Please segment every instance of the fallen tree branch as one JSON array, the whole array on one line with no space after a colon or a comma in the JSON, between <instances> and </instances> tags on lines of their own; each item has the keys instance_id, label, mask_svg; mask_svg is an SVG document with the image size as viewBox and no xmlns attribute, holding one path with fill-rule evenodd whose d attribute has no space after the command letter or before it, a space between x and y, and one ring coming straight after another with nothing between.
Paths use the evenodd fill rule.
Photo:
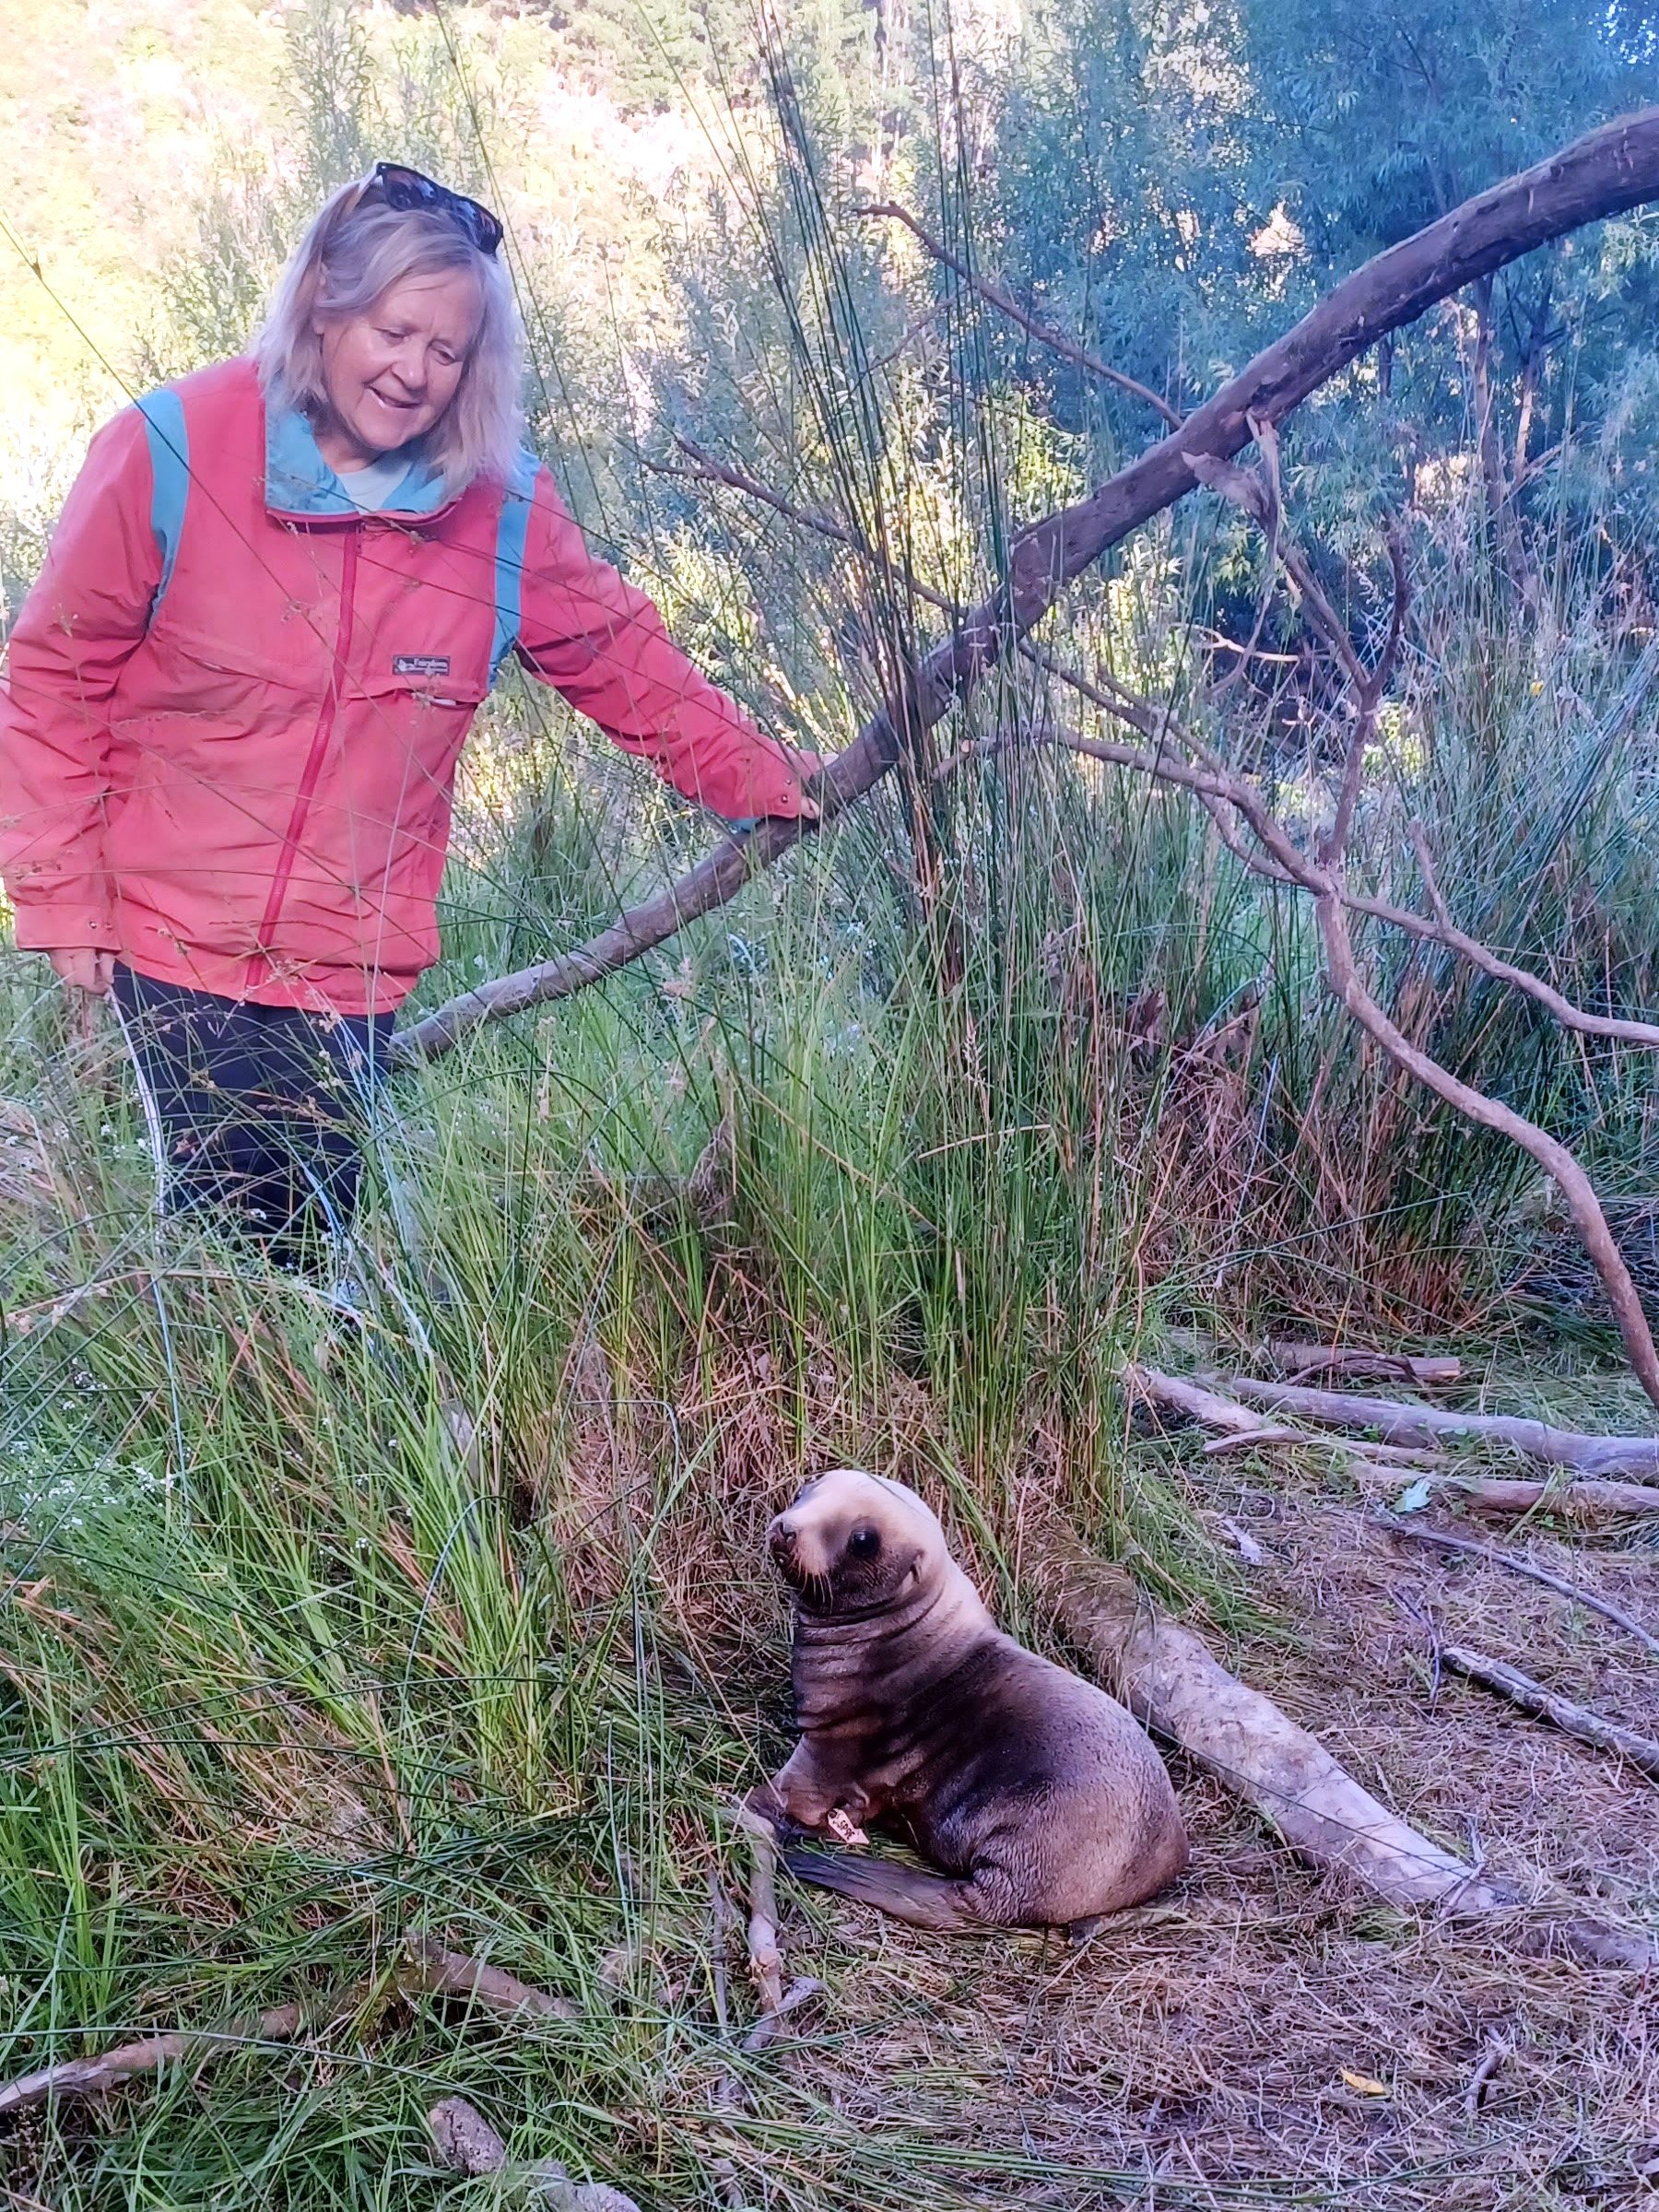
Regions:
<instances>
[{"instance_id":1,"label":"fallen tree branch","mask_svg":"<svg viewBox=\"0 0 1659 2212\"><path fill-rule=\"evenodd\" d=\"M1230 1396L1271 1413L1279 1413L1320 1426L1353 1431L1376 1430L1384 1441L1402 1445L1430 1445L1446 1437L1465 1437L1503 1444L1529 1460L1549 1466L1563 1466L1583 1475L1659 1478L1659 1438L1606 1436L1561 1430L1542 1421L1522 1417L1480 1414L1356 1394L1319 1391L1288 1382L1232 1374L1221 1385Z\"/></svg>"},{"instance_id":2,"label":"fallen tree branch","mask_svg":"<svg viewBox=\"0 0 1659 2212\"><path fill-rule=\"evenodd\" d=\"M1560 1730L1597 1748L1612 1752L1648 1775L1659 1779L1659 1743L1556 1693L1512 1665L1456 1643L1437 1643L1436 1655L1439 1664L1500 1694L1523 1709L1545 1718Z\"/></svg>"},{"instance_id":3,"label":"fallen tree branch","mask_svg":"<svg viewBox=\"0 0 1659 2212\"><path fill-rule=\"evenodd\" d=\"M1476 1921L1516 1914L1516 1937L1528 1950L1559 1949L1598 1964L1644 1971L1659 1965L1659 1948L1648 1937L1582 1914L1529 1909L1508 1886L1488 1880L1390 1812L1280 1709L1224 1669L1195 1633L1161 1617L1124 1571L1103 1564L1062 1524L1046 1523L1024 1555L1069 1641L1145 1725L1173 1742L1265 1818L1295 1850L1319 1866L1340 1871L1394 1906Z\"/></svg>"},{"instance_id":4,"label":"fallen tree branch","mask_svg":"<svg viewBox=\"0 0 1659 2212\"><path fill-rule=\"evenodd\" d=\"M300 2034L309 2018L321 2022L354 2012L371 1992L367 1983L348 1990L314 2014L300 2004L286 2004L253 2016L236 2017L218 2029L170 2030L121 2045L97 2057L61 2061L0 2086L0 2119L51 2101L96 2096L144 2075L159 2072L169 2065L190 2061L204 2065L241 2049L289 2044Z\"/></svg>"},{"instance_id":5,"label":"fallen tree branch","mask_svg":"<svg viewBox=\"0 0 1659 2212\"><path fill-rule=\"evenodd\" d=\"M334 1996L322 2008L289 2003L210 2029L170 2030L119 2046L98 2057L61 2061L0 2087L0 2117L53 2100L92 2096L187 2058L205 2064L241 2047L292 2043L310 2019L321 2023L348 2017L376 1994L379 1984L366 1980ZM394 1971L393 1984L401 1992L465 1998L500 2018L512 2018L524 2015L566 2019L580 2018L580 2008L469 1956L447 1950L429 1937L410 1937Z\"/></svg>"},{"instance_id":6,"label":"fallen tree branch","mask_svg":"<svg viewBox=\"0 0 1659 2212\"><path fill-rule=\"evenodd\" d=\"M1434 1547L1460 1551L1479 1559L1488 1564L1534 1581L1625 1630L1654 1655L1659 1657L1659 1640L1619 1606L1556 1575L1528 1559L1442 1529L1423 1527L1392 1516L1376 1515L1372 1524L1396 1537Z\"/></svg>"},{"instance_id":7,"label":"fallen tree branch","mask_svg":"<svg viewBox=\"0 0 1659 2212\"><path fill-rule=\"evenodd\" d=\"M506 1971L470 1956L448 1950L429 1936L411 1936L396 1978L402 1990L467 2000L500 2018L512 2018L523 2015L570 2021L582 2018L582 2008L571 2001L523 1983Z\"/></svg>"},{"instance_id":8,"label":"fallen tree branch","mask_svg":"<svg viewBox=\"0 0 1659 2212\"><path fill-rule=\"evenodd\" d=\"M1462 1364L1458 1358L1394 1354L1368 1348L1269 1339L1264 1349L1288 1381L1301 1383L1313 1374L1338 1375L1355 1379L1408 1382L1426 1388L1450 1384L1461 1379Z\"/></svg>"},{"instance_id":9,"label":"fallen tree branch","mask_svg":"<svg viewBox=\"0 0 1659 2212\"><path fill-rule=\"evenodd\" d=\"M1315 899L1315 912L1325 955L1327 981L1335 995L1369 1036L1424 1087L1467 1119L1508 1137L1550 1176L1571 1216L1583 1246L1601 1280L1633 1371L1651 1400L1659 1406L1659 1355L1634 1282L1586 1171L1568 1147L1514 1108L1462 1080L1406 1037L1360 981L1345 910L1334 892Z\"/></svg>"},{"instance_id":10,"label":"fallen tree branch","mask_svg":"<svg viewBox=\"0 0 1659 2212\"><path fill-rule=\"evenodd\" d=\"M780 2017L784 2000L777 1926L776 1874L778 1856L776 1834L769 1823L744 1806L738 1808L737 1820L749 1840L751 1855L747 1941L750 1967L765 2018Z\"/></svg>"},{"instance_id":11,"label":"fallen tree branch","mask_svg":"<svg viewBox=\"0 0 1659 2212\"><path fill-rule=\"evenodd\" d=\"M999 664L1050 609L1063 589L1112 546L1194 488L1194 454L1230 458L1250 442L1252 417L1277 426L1307 396L1384 335L1440 300L1559 236L1659 195L1659 111L1649 110L1591 132L1537 166L1479 194L1356 271L1159 444L1074 506L1043 518L1015 539L1006 580L923 662L905 715L911 729L929 727ZM782 857L803 833L797 822L772 819L744 839L728 841L665 890L629 911L589 943L559 958L490 982L439 1007L394 1041L393 1060L405 1065L446 1053L475 1027L594 983L733 898L755 872ZM903 750L903 731L891 711L883 709L810 784L826 824L890 771Z\"/></svg>"},{"instance_id":12,"label":"fallen tree branch","mask_svg":"<svg viewBox=\"0 0 1659 2212\"><path fill-rule=\"evenodd\" d=\"M1453 1476L1442 1484L1474 1512L1498 1519L1514 1519L1540 1511L1568 1521L1586 1524L1609 1519L1647 1517L1659 1513L1659 1485L1645 1485L1589 1477L1547 1481Z\"/></svg>"}]
</instances>

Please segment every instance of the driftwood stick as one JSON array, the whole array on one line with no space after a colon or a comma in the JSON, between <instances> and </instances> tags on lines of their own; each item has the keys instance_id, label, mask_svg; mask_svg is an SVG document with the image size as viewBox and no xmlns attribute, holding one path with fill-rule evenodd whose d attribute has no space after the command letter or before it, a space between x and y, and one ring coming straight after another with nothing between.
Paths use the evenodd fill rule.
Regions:
<instances>
[{"instance_id":1,"label":"driftwood stick","mask_svg":"<svg viewBox=\"0 0 1659 2212\"><path fill-rule=\"evenodd\" d=\"M751 1855L747 1937L750 1966L765 2016L778 2016L784 2002L777 1924L776 1875L778 1853L776 1835L771 1824L743 1806L738 1812L739 1824L749 1838Z\"/></svg>"},{"instance_id":2,"label":"driftwood stick","mask_svg":"<svg viewBox=\"0 0 1659 2212\"><path fill-rule=\"evenodd\" d=\"M237 2049L293 2042L308 2018L304 2006L288 2003L254 2016L233 2018L219 2029L169 2031L120 2045L98 2057L61 2061L0 2086L0 2118L51 2101L98 2095L136 2077L187 2060L202 2065L227 2055ZM335 2016L355 2008L368 1993L366 1984L342 1995L329 2009Z\"/></svg>"},{"instance_id":3,"label":"driftwood stick","mask_svg":"<svg viewBox=\"0 0 1659 2212\"><path fill-rule=\"evenodd\" d=\"M1434 1547L1459 1551L1474 1556L1488 1564L1530 1579L1624 1629L1653 1654L1659 1657L1659 1640L1614 1603L1586 1591L1523 1557L1443 1529L1424 1527L1389 1515L1376 1515L1372 1523L1395 1537Z\"/></svg>"},{"instance_id":4,"label":"driftwood stick","mask_svg":"<svg viewBox=\"0 0 1659 2212\"><path fill-rule=\"evenodd\" d=\"M1447 1437L1465 1437L1500 1443L1541 1465L1571 1468L1579 1474L1659 1479L1659 1438L1596 1435L1560 1430L1546 1422L1524 1418L1478 1414L1360 1395L1322 1392L1289 1383L1243 1376L1229 1376L1221 1385L1230 1395L1265 1411L1290 1416L1325 1427L1349 1430L1376 1430L1385 1442L1427 1446Z\"/></svg>"},{"instance_id":5,"label":"driftwood stick","mask_svg":"<svg viewBox=\"0 0 1659 2212\"><path fill-rule=\"evenodd\" d=\"M930 725L1004 660L1076 578L1110 548L1195 487L1193 455L1235 455L1255 437L1257 423L1278 424L1310 394L1394 329L1416 320L1429 306L1559 236L1659 195L1659 110L1648 110L1594 130L1535 167L1471 199L1353 273L1159 443L1071 508L1051 514L1022 533L1011 549L1006 580L923 662L905 721L911 730ZM405 1065L447 1052L475 1026L594 983L732 898L757 870L779 859L802 834L795 821L772 820L747 839L730 841L666 889L629 911L588 944L560 958L488 982L435 1010L396 1041L394 1058ZM812 782L825 820L874 788L904 751L904 730L885 709Z\"/></svg>"},{"instance_id":6,"label":"driftwood stick","mask_svg":"<svg viewBox=\"0 0 1659 2212\"><path fill-rule=\"evenodd\" d=\"M1300 1441L1296 1430L1265 1424L1257 1414L1233 1397L1225 1396L1195 1382L1131 1362L1120 1371L1130 1396L1166 1406L1245 1445L1260 1442Z\"/></svg>"},{"instance_id":7,"label":"driftwood stick","mask_svg":"<svg viewBox=\"0 0 1659 2212\"><path fill-rule=\"evenodd\" d=\"M1540 1511L1578 1524L1659 1514L1659 1486L1595 1478L1568 1478L1554 1482L1525 1479L1476 1478L1452 1476L1441 1486L1476 1513L1500 1519L1514 1518Z\"/></svg>"},{"instance_id":8,"label":"driftwood stick","mask_svg":"<svg viewBox=\"0 0 1659 2212\"><path fill-rule=\"evenodd\" d=\"M62 2061L0 2086L0 2117L56 2099L91 2096L186 2058L206 2064L241 2047L290 2043L301 2033L308 2019L336 2020L357 2010L375 1994L377 1983L366 1980L336 1994L321 2009L290 2003L234 2019L217 2029L171 2030L120 2045L99 2057ZM410 1938L393 1977L401 1991L468 1998L500 2017L535 2016L561 2018L580 2018L579 2008L477 1959L445 1949L429 1937Z\"/></svg>"},{"instance_id":9,"label":"driftwood stick","mask_svg":"<svg viewBox=\"0 0 1659 2212\"><path fill-rule=\"evenodd\" d=\"M1659 1743L1553 1691L1508 1663L1456 1643L1438 1643L1437 1655L1441 1665L1500 1694L1527 1712L1539 1715L1565 1733L1603 1750L1611 1751L1644 1773L1659 1780Z\"/></svg>"},{"instance_id":10,"label":"driftwood stick","mask_svg":"<svg viewBox=\"0 0 1659 2212\"><path fill-rule=\"evenodd\" d=\"M1288 1382L1302 1382L1316 1375L1336 1375L1359 1380L1408 1382L1427 1388L1453 1383L1462 1377L1462 1362L1454 1357L1430 1357L1392 1353L1363 1347L1279 1340L1270 1340L1265 1347L1267 1356Z\"/></svg>"},{"instance_id":11,"label":"driftwood stick","mask_svg":"<svg viewBox=\"0 0 1659 2212\"><path fill-rule=\"evenodd\" d=\"M520 1982L508 1972L472 1957L446 1949L430 1937L418 1936L409 1939L405 1959L396 1974L399 1986L405 1991L468 2000L486 2011L508 2019L524 2015L563 2020L581 2018L581 2007L568 2000Z\"/></svg>"},{"instance_id":12,"label":"driftwood stick","mask_svg":"<svg viewBox=\"0 0 1659 2212\"><path fill-rule=\"evenodd\" d=\"M1222 1667L1196 1634L1162 1618L1124 1571L1103 1564L1061 1523L1046 1521L1027 1553L1041 1594L1052 1604L1069 1640L1144 1724L1172 1741L1267 1818L1295 1850L1319 1866L1340 1870L1394 1906L1473 1919L1516 1915L1517 1943L1533 1951L1562 1950L1591 1962L1640 1971L1659 1967L1659 1944L1587 1915L1555 1911L1527 1913L1517 1892L1482 1876L1393 1814L1349 1775L1309 1733Z\"/></svg>"}]
</instances>

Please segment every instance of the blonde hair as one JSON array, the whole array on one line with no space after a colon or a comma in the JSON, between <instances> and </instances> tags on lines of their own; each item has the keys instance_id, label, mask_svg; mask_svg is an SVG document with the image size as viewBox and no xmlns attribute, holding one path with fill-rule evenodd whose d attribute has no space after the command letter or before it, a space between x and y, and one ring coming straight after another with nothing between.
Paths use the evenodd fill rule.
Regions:
<instances>
[{"instance_id":1,"label":"blonde hair","mask_svg":"<svg viewBox=\"0 0 1659 2212\"><path fill-rule=\"evenodd\" d=\"M412 276L470 268L479 283L481 318L454 397L418 444L419 455L442 475L446 496L455 496L480 475L506 481L521 441L524 338L508 271L499 257L483 254L448 215L429 208L393 209L375 197L361 201L361 187L354 182L333 194L311 226L280 277L253 349L268 405L294 406L318 423L329 408L316 319L346 319L367 312L390 287Z\"/></svg>"}]
</instances>

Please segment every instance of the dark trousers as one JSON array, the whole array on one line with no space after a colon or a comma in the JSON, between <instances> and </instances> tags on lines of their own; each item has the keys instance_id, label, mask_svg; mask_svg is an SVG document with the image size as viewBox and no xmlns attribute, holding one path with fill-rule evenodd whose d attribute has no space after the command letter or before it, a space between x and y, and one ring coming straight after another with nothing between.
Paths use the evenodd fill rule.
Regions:
<instances>
[{"instance_id":1,"label":"dark trousers","mask_svg":"<svg viewBox=\"0 0 1659 2212\"><path fill-rule=\"evenodd\" d=\"M374 1091L382 1077L394 1017L323 1016L242 1002L147 978L118 963L113 973L113 995L135 1063L161 1180L161 1204L169 1213L217 1211L263 1243L278 1265L301 1266L318 1262L328 1232L347 1227L355 1211L360 1170L360 1136Z\"/></svg>"}]
</instances>

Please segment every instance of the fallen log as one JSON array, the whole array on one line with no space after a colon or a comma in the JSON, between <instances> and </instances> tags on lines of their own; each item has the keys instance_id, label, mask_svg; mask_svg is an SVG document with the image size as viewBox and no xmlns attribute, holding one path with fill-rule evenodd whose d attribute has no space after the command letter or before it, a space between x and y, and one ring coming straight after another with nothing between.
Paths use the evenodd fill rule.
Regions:
<instances>
[{"instance_id":1,"label":"fallen log","mask_svg":"<svg viewBox=\"0 0 1659 2212\"><path fill-rule=\"evenodd\" d=\"M1545 1465L1570 1467L1580 1474L1659 1479L1659 1438L1607 1436L1560 1430L1546 1422L1521 1417L1479 1414L1334 1392L1245 1376L1229 1376L1220 1386L1231 1398L1273 1413L1292 1416L1324 1428L1378 1431L1384 1442L1425 1446L1448 1437L1473 1438L1504 1444L1523 1456Z\"/></svg>"},{"instance_id":2,"label":"fallen log","mask_svg":"<svg viewBox=\"0 0 1659 2212\"><path fill-rule=\"evenodd\" d=\"M1338 1870L1393 1906L1469 1921L1514 1920L1514 1939L1529 1951L1563 1951L1590 1962L1641 1971L1659 1967L1659 1947L1646 1936L1566 1910L1531 1908L1510 1886L1488 1879L1393 1814L1357 1782L1305 1729L1221 1666L1197 1634L1162 1617L1126 1572L1100 1562L1064 1524L1049 1522L1025 1554L1041 1594L1053 1606L1065 1633L1105 1685L1151 1730L1171 1741L1262 1814L1297 1852L1320 1867Z\"/></svg>"},{"instance_id":3,"label":"fallen log","mask_svg":"<svg viewBox=\"0 0 1659 2212\"><path fill-rule=\"evenodd\" d=\"M1551 1690L1510 1664L1453 1642L1438 1644L1435 1655L1441 1665L1507 1698L1512 1703L1545 1719L1563 1732L1599 1749L1612 1752L1646 1774L1659 1779L1659 1743Z\"/></svg>"},{"instance_id":4,"label":"fallen log","mask_svg":"<svg viewBox=\"0 0 1659 2212\"><path fill-rule=\"evenodd\" d=\"M1263 1419L1262 1413L1193 1381L1136 1364L1121 1370L1121 1379L1135 1396L1172 1408L1218 1433L1202 1447L1206 1459L1276 1446L1340 1450L1352 1465L1386 1477L1400 1467L1445 1468L1444 1454L1424 1447L1320 1434ZM1429 1477L1433 1489L1455 1496L1474 1512L1503 1520L1542 1511L1578 1523L1659 1514L1659 1486L1583 1476L1547 1480L1474 1477L1449 1471ZM1339 1397L1332 1402L1346 1406L1373 1406L1380 1402ZM1424 1409L1401 1406L1395 1410L1407 1420ZM1585 1439L1593 1444L1641 1441ZM1263 1389L1286 1387L1263 1382Z\"/></svg>"},{"instance_id":5,"label":"fallen log","mask_svg":"<svg viewBox=\"0 0 1659 2212\"><path fill-rule=\"evenodd\" d=\"M1555 1481L1453 1477L1435 1486L1454 1493L1473 1512L1507 1520L1540 1511L1574 1523L1659 1515L1659 1486L1590 1477Z\"/></svg>"}]
</instances>

